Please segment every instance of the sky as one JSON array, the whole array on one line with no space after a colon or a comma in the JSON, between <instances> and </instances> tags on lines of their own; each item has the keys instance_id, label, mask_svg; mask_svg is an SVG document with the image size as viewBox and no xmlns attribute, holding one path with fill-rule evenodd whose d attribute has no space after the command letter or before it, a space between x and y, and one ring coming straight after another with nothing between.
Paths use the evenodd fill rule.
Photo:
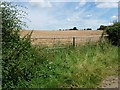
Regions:
<instances>
[{"instance_id":1,"label":"sky","mask_svg":"<svg viewBox=\"0 0 120 90\"><path fill-rule=\"evenodd\" d=\"M69 29L75 27L79 28L77 29L91 28L94 30L96 30L101 25L110 25L114 22L112 21L118 20L118 3L116 3L120 0L88 0L75 0L77 1L69 0L32 0L16 0L18 1L12 0L12 2L14 2L19 5L25 6L29 9L24 10L28 13L27 18L30 20L23 20L27 22L28 28L24 28L26 29L37 30L54 30L65 29Z\"/></svg>"}]
</instances>

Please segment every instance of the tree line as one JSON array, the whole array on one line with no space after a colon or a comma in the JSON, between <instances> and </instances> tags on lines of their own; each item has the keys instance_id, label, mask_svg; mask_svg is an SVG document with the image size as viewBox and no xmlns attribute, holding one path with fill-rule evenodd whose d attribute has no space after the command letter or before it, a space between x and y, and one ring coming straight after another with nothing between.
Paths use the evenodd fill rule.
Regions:
<instances>
[{"instance_id":1,"label":"tree line","mask_svg":"<svg viewBox=\"0 0 120 90\"><path fill-rule=\"evenodd\" d=\"M92 30L92 28L89 28L79 29L76 27L72 27L74 28L66 29L59 29L59 31L63 31L72 30ZM108 27L112 27L109 25L110 26L100 25L100 27L96 29L99 30L104 30L108 28Z\"/></svg>"},{"instance_id":2,"label":"tree line","mask_svg":"<svg viewBox=\"0 0 120 90\"><path fill-rule=\"evenodd\" d=\"M59 31L63 31L72 30L81 30L76 27L72 27L74 28L66 29L59 29ZM92 30L92 28L88 28L86 29L81 29L84 30Z\"/></svg>"}]
</instances>

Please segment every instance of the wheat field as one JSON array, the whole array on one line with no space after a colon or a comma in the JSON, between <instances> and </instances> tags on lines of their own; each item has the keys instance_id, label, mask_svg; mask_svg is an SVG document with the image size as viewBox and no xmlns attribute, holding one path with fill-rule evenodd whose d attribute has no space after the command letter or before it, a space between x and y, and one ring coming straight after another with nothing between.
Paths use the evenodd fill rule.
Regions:
<instances>
[{"instance_id":1,"label":"wheat field","mask_svg":"<svg viewBox=\"0 0 120 90\"><path fill-rule=\"evenodd\" d=\"M79 44L81 42L91 41L95 41L99 40L99 37L101 37L96 35L101 35L103 31L101 30L77 30L61 31L55 30L51 31L45 30L33 30L32 34L31 36L32 44L37 45L50 46L57 45L61 46L62 45L72 44L73 38L71 37L76 37L76 44ZM22 37L31 32L32 30L22 30L20 33L21 37ZM89 36L93 36L94 37L89 37Z\"/></svg>"}]
</instances>

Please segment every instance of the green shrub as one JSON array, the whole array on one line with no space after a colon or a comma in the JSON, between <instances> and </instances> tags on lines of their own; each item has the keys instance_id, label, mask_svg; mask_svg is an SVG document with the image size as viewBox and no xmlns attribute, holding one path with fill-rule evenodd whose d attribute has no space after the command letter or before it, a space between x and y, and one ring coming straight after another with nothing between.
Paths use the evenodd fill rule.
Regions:
<instances>
[{"instance_id":1,"label":"green shrub","mask_svg":"<svg viewBox=\"0 0 120 90\"><path fill-rule=\"evenodd\" d=\"M110 42L114 45L118 45L119 47L120 43L120 22L116 22L116 24L115 22L113 26L112 24L112 26L107 28L106 31L107 35L108 33L108 38Z\"/></svg>"},{"instance_id":2,"label":"green shrub","mask_svg":"<svg viewBox=\"0 0 120 90\"><path fill-rule=\"evenodd\" d=\"M35 70L38 65L41 65L39 64L47 58L43 57L42 56L44 55L39 55L39 59L38 56L36 48L31 45L31 43L30 39L31 33L22 38L21 39L19 33L22 28L22 27L26 26L26 23L20 20L22 19L18 17L23 17L27 14L25 12L20 10L17 7L19 6L12 4L14 3L4 2L0 2L0 6L2 6L2 10L0 11L2 15L2 88L6 90L6 89L15 88L20 82L22 83L18 85L24 85L24 87L28 87L25 83L26 81L30 81L33 77L35 77Z\"/></svg>"}]
</instances>

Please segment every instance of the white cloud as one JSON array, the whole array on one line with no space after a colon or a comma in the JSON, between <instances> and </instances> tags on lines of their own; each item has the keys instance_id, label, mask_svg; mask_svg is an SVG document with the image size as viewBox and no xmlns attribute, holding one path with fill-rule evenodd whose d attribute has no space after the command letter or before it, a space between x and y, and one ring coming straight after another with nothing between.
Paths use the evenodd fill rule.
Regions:
<instances>
[{"instance_id":1,"label":"white cloud","mask_svg":"<svg viewBox=\"0 0 120 90\"><path fill-rule=\"evenodd\" d=\"M93 28L91 29L96 30L101 24L101 22L104 26L105 25L108 23L106 20L101 19L97 19L91 18L93 19L90 19L86 20L88 19L81 21L85 24L82 25L86 28Z\"/></svg>"},{"instance_id":2,"label":"white cloud","mask_svg":"<svg viewBox=\"0 0 120 90\"><path fill-rule=\"evenodd\" d=\"M89 14L88 13L87 17L91 17L93 15Z\"/></svg>"},{"instance_id":3,"label":"white cloud","mask_svg":"<svg viewBox=\"0 0 120 90\"><path fill-rule=\"evenodd\" d=\"M117 16L113 16L112 15L111 19L115 20L119 18Z\"/></svg>"},{"instance_id":4,"label":"white cloud","mask_svg":"<svg viewBox=\"0 0 120 90\"><path fill-rule=\"evenodd\" d=\"M108 25L113 25L113 23L108 23Z\"/></svg>"},{"instance_id":5,"label":"white cloud","mask_svg":"<svg viewBox=\"0 0 120 90\"><path fill-rule=\"evenodd\" d=\"M117 8L118 6L118 1L120 0L95 0L96 6L98 8Z\"/></svg>"},{"instance_id":6,"label":"white cloud","mask_svg":"<svg viewBox=\"0 0 120 90\"><path fill-rule=\"evenodd\" d=\"M101 14L99 13L94 13L95 15L90 14L91 12L92 11L87 11L86 13L86 10L82 10L78 13L79 12L75 13L72 13L74 14L70 16L72 17L67 18L68 24L67 25L72 27L72 26L76 25L79 26L77 27L82 29L87 28L93 28L91 29L96 30L101 24L102 22L103 25L107 25L109 22L106 20L99 18L98 17L100 16L97 16Z\"/></svg>"},{"instance_id":7,"label":"white cloud","mask_svg":"<svg viewBox=\"0 0 120 90\"><path fill-rule=\"evenodd\" d=\"M94 1L103 2L118 2L120 0L86 0L86 2L96 2ZM49 1L56 2L76 2L85 1L83 0L51 0Z\"/></svg>"},{"instance_id":8,"label":"white cloud","mask_svg":"<svg viewBox=\"0 0 120 90\"><path fill-rule=\"evenodd\" d=\"M32 19L32 23L29 24L30 28L41 29L57 29L61 28L65 29L74 27L75 26L77 26L77 28L82 28L80 29L87 28L91 28L95 30L97 28L102 24L105 25L111 24L108 22L112 21L112 17L108 19L109 20L101 18L101 16L108 14L110 14L109 12L111 8L98 11L100 10L98 9L99 10L93 8L93 9L88 10L89 6L90 5L83 7L79 7L79 9L77 10L75 10L75 7L71 9L67 8L66 3L54 3L52 2L52 8L45 8L45 9L36 7L31 9L31 14L30 18ZM43 4L46 4L45 1L49 1L47 0L41 0L41 2L39 3L43 2L45 3L41 3ZM37 6L44 7L48 7L45 5L46 6L42 6L40 5L42 4L38 4ZM34 0L29 1L34 4ZM37 2L39 0L35 0L37 4ZM115 16L113 17L114 19L115 17ZM49 2L50 3L51 5L51 2ZM78 4L79 6L79 3Z\"/></svg>"},{"instance_id":9,"label":"white cloud","mask_svg":"<svg viewBox=\"0 0 120 90\"><path fill-rule=\"evenodd\" d=\"M29 0L1 0L3 3L3 1L8 2L29 2Z\"/></svg>"},{"instance_id":10,"label":"white cloud","mask_svg":"<svg viewBox=\"0 0 120 90\"><path fill-rule=\"evenodd\" d=\"M42 8L47 7L52 7L52 5L49 0L30 0L29 3L31 3L32 6L44 7Z\"/></svg>"},{"instance_id":11,"label":"white cloud","mask_svg":"<svg viewBox=\"0 0 120 90\"><path fill-rule=\"evenodd\" d=\"M28 13L29 13L29 15L28 19L29 17L32 22L28 22L29 29L30 28L34 29L32 28L37 29L45 29L50 27L51 26L53 29L54 27L52 27L52 26L59 23L59 22L55 17L55 15L54 15L48 12L50 12L47 8L46 10L42 9L41 10L37 9L33 10L32 12L31 8Z\"/></svg>"},{"instance_id":12,"label":"white cloud","mask_svg":"<svg viewBox=\"0 0 120 90\"><path fill-rule=\"evenodd\" d=\"M118 2L120 0L95 0L95 2Z\"/></svg>"},{"instance_id":13,"label":"white cloud","mask_svg":"<svg viewBox=\"0 0 120 90\"><path fill-rule=\"evenodd\" d=\"M48 0L46 1L55 2L118 2L120 0ZM10 1L14 2L27 2L32 1L30 0L0 0L3 1L12 2ZM38 2L45 1L47 0L32 0L34 2Z\"/></svg>"},{"instance_id":14,"label":"white cloud","mask_svg":"<svg viewBox=\"0 0 120 90\"><path fill-rule=\"evenodd\" d=\"M96 5L97 8L117 8L118 7L118 3L116 2L97 2Z\"/></svg>"},{"instance_id":15,"label":"white cloud","mask_svg":"<svg viewBox=\"0 0 120 90\"><path fill-rule=\"evenodd\" d=\"M71 22L75 21L78 21L80 18L77 16L73 16L69 18L67 18L67 21L73 21Z\"/></svg>"},{"instance_id":16,"label":"white cloud","mask_svg":"<svg viewBox=\"0 0 120 90\"><path fill-rule=\"evenodd\" d=\"M78 6L75 7L76 10L85 5L86 4L86 0L80 0Z\"/></svg>"},{"instance_id":17,"label":"white cloud","mask_svg":"<svg viewBox=\"0 0 120 90\"><path fill-rule=\"evenodd\" d=\"M118 2L120 0L95 0L95 2Z\"/></svg>"},{"instance_id":18,"label":"white cloud","mask_svg":"<svg viewBox=\"0 0 120 90\"><path fill-rule=\"evenodd\" d=\"M67 21L71 21L71 19L69 18L67 18Z\"/></svg>"},{"instance_id":19,"label":"white cloud","mask_svg":"<svg viewBox=\"0 0 120 90\"><path fill-rule=\"evenodd\" d=\"M0 0L3 2L3 1L10 2L14 0Z\"/></svg>"}]
</instances>

